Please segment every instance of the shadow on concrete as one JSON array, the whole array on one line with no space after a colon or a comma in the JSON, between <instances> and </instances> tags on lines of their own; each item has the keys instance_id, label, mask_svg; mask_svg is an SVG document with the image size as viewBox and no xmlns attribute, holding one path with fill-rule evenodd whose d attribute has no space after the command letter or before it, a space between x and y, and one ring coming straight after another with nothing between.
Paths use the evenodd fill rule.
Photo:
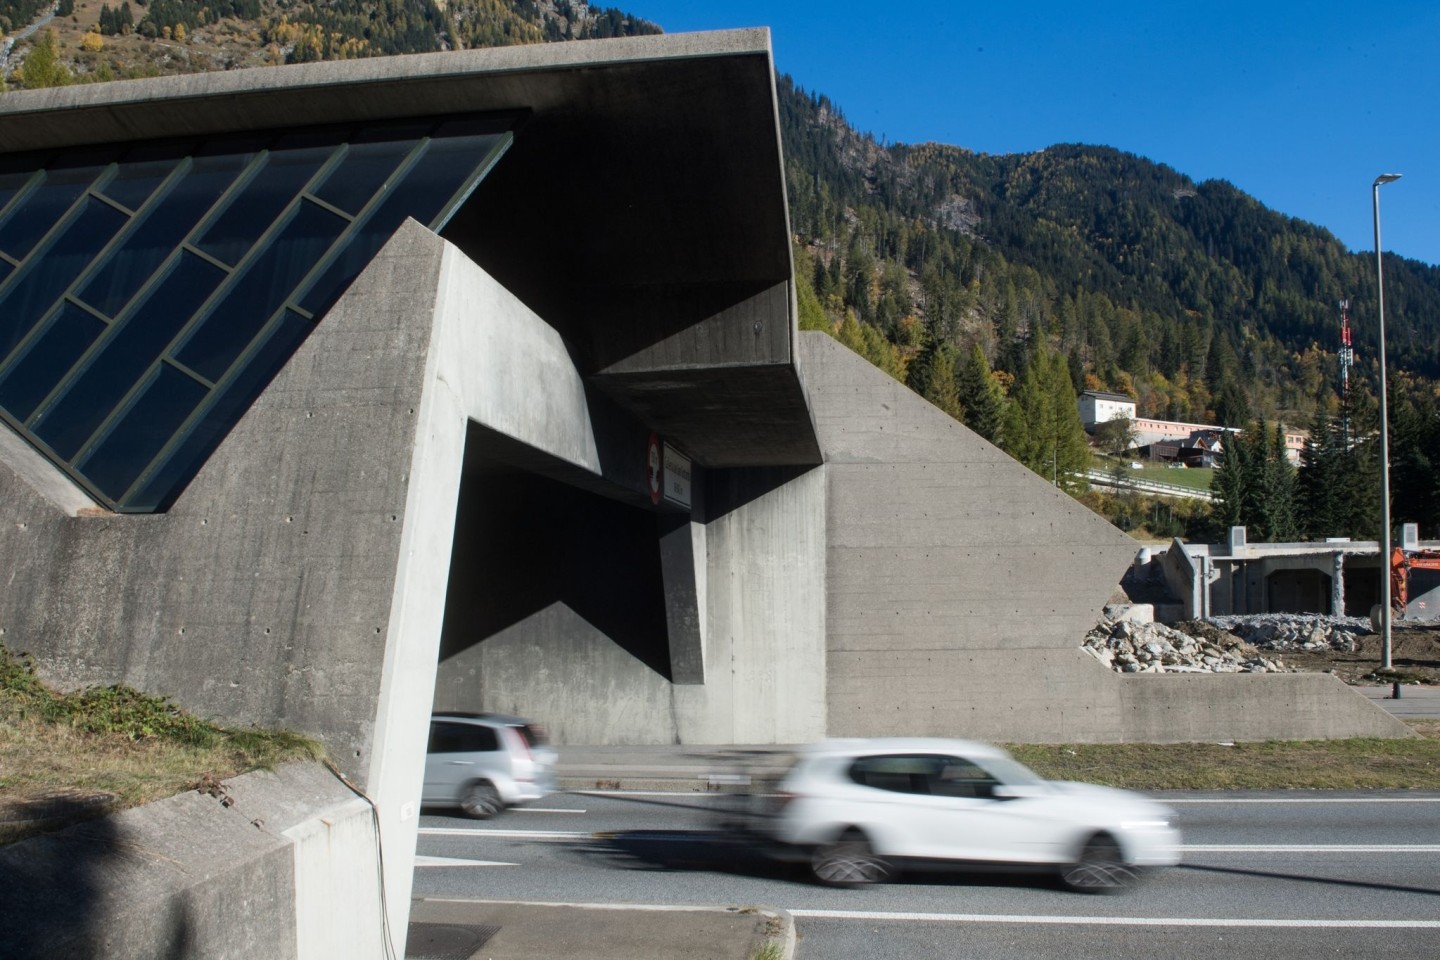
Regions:
<instances>
[{"instance_id":1,"label":"shadow on concrete","mask_svg":"<svg viewBox=\"0 0 1440 960\"><path fill-rule=\"evenodd\" d=\"M473 464L468 454L458 506L440 657L442 662L555 604L567 607L622 649L668 680L671 675L658 535L654 514L538 474L494 462Z\"/></svg>"},{"instance_id":2,"label":"shadow on concrete","mask_svg":"<svg viewBox=\"0 0 1440 960\"><path fill-rule=\"evenodd\" d=\"M126 888L124 861L138 857L111 817L97 816L96 798L79 795L39 800L6 813L11 823L27 817L31 822L72 825L21 840L0 849L0 957L11 960L50 960L57 957L138 956L181 958L194 955L194 930L189 907L179 899L171 900L163 926L153 937L116 922L115 913L121 907L136 908L135 898L144 892ZM136 933L145 938L143 945L136 942Z\"/></svg>"}]
</instances>

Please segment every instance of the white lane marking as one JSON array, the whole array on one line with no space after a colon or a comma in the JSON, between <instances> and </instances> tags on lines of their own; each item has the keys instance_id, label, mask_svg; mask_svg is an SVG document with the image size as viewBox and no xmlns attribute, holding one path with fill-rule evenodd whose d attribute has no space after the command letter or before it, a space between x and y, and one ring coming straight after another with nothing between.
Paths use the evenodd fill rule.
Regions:
<instances>
[{"instance_id":1,"label":"white lane marking","mask_svg":"<svg viewBox=\"0 0 1440 960\"><path fill-rule=\"evenodd\" d=\"M604 902L522 901L513 900L423 897L419 899L426 903L453 903L499 905L513 905L580 908L594 910L672 912L708 912L735 913L750 911L771 915L771 908L704 905L666 904L647 904Z\"/></svg>"},{"instance_id":2,"label":"white lane marking","mask_svg":"<svg viewBox=\"0 0 1440 960\"><path fill-rule=\"evenodd\" d=\"M560 840L589 839L595 836L593 832L579 831L559 831L483 829L422 827L418 831L419 835L440 836L463 836L514 839L545 839Z\"/></svg>"},{"instance_id":3,"label":"white lane marking","mask_svg":"<svg viewBox=\"0 0 1440 960\"><path fill-rule=\"evenodd\" d=\"M955 914L805 909L790 908L788 912L796 918L953 923L994 923L1017 924L1213 927L1337 928L1342 929L1440 929L1440 920L1325 919L1138 917Z\"/></svg>"},{"instance_id":4,"label":"white lane marking","mask_svg":"<svg viewBox=\"0 0 1440 960\"><path fill-rule=\"evenodd\" d=\"M662 797L696 799L732 799L737 795L711 791L685 791L681 790L663 791L621 790L575 790L567 792L577 795L600 797L633 796L638 797ZM771 796L769 793L760 796Z\"/></svg>"},{"instance_id":5,"label":"white lane marking","mask_svg":"<svg viewBox=\"0 0 1440 960\"><path fill-rule=\"evenodd\" d=\"M415 867L455 867L464 866L468 867L479 866L518 866L518 863L494 861L474 860L429 856L415 856Z\"/></svg>"},{"instance_id":6,"label":"white lane marking","mask_svg":"<svg viewBox=\"0 0 1440 960\"><path fill-rule=\"evenodd\" d=\"M510 812L517 813L537 813L560 814L585 814L588 812L584 809L547 808L541 807L513 807Z\"/></svg>"},{"instance_id":7,"label":"white lane marking","mask_svg":"<svg viewBox=\"0 0 1440 960\"><path fill-rule=\"evenodd\" d=\"M1440 844L1390 844L1386 845L1370 844L1307 844L1285 845L1186 844L1177 848L1183 852L1237 853L1440 853Z\"/></svg>"},{"instance_id":8,"label":"white lane marking","mask_svg":"<svg viewBox=\"0 0 1440 960\"><path fill-rule=\"evenodd\" d=\"M1383 803L1440 803L1440 797L1424 797L1340 798L1173 798L1166 797L1157 799L1166 805L1233 804L1342 804Z\"/></svg>"}]
</instances>

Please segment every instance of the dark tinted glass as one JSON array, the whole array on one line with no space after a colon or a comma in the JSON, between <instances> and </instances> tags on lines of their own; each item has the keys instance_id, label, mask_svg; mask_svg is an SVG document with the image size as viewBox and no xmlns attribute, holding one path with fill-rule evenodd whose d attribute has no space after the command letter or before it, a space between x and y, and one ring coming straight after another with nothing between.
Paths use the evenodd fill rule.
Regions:
<instances>
[{"instance_id":1,"label":"dark tinted glass","mask_svg":"<svg viewBox=\"0 0 1440 960\"><path fill-rule=\"evenodd\" d=\"M410 130L412 135L401 139L376 142L357 142L350 145L345 157L314 192L317 197L348 213L355 214L370 200L414 147L415 141L426 134L424 126Z\"/></svg>"},{"instance_id":2,"label":"dark tinted glass","mask_svg":"<svg viewBox=\"0 0 1440 960\"><path fill-rule=\"evenodd\" d=\"M272 152L253 173L251 179L229 204L225 212L204 232L196 246L224 263L235 265L305 186L334 151L326 146Z\"/></svg>"},{"instance_id":3,"label":"dark tinted glass","mask_svg":"<svg viewBox=\"0 0 1440 960\"><path fill-rule=\"evenodd\" d=\"M0 225L0 249L18 259L28 254L34 246L65 214L85 192L105 169L106 163L77 165L45 171L43 183L23 196L9 209Z\"/></svg>"},{"instance_id":4,"label":"dark tinted glass","mask_svg":"<svg viewBox=\"0 0 1440 960\"><path fill-rule=\"evenodd\" d=\"M334 302L408 215L437 230L498 155L510 136L487 119L477 123L424 121L213 137L207 140L0 157L0 412L99 498L121 510L161 510L170 503Z\"/></svg>"},{"instance_id":5,"label":"dark tinted glass","mask_svg":"<svg viewBox=\"0 0 1440 960\"><path fill-rule=\"evenodd\" d=\"M906 793L928 793L930 779L937 775L943 765L942 758L931 756L890 755L858 758L851 766L850 777L856 783L888 791Z\"/></svg>"},{"instance_id":6,"label":"dark tinted glass","mask_svg":"<svg viewBox=\"0 0 1440 960\"><path fill-rule=\"evenodd\" d=\"M3 217L6 206L35 175L35 171L31 169L14 170L0 166L0 217Z\"/></svg>"},{"instance_id":7,"label":"dark tinted glass","mask_svg":"<svg viewBox=\"0 0 1440 960\"><path fill-rule=\"evenodd\" d=\"M179 157L130 160L120 165L116 173L100 192L133 211L140 208L155 190L174 169L179 161Z\"/></svg>"},{"instance_id":8,"label":"dark tinted glass","mask_svg":"<svg viewBox=\"0 0 1440 960\"><path fill-rule=\"evenodd\" d=\"M406 219L411 217L437 231L443 225L441 215L454 195L478 172L478 167L505 141L505 135L488 133L432 141L418 162L406 171L403 178L359 226L358 233L301 298L298 305L317 316L327 311Z\"/></svg>"},{"instance_id":9,"label":"dark tinted glass","mask_svg":"<svg viewBox=\"0 0 1440 960\"><path fill-rule=\"evenodd\" d=\"M38 418L31 428L64 459L71 460L94 431L154 363L191 316L225 277L225 272L188 252L182 254L168 275L150 293L135 313L122 323L87 368L68 388L63 396Z\"/></svg>"},{"instance_id":10,"label":"dark tinted glass","mask_svg":"<svg viewBox=\"0 0 1440 960\"><path fill-rule=\"evenodd\" d=\"M104 323L82 309L68 303L63 306L46 331L33 341L22 357L0 381L0 404L20 419L25 420L105 328Z\"/></svg>"},{"instance_id":11,"label":"dark tinted glass","mask_svg":"<svg viewBox=\"0 0 1440 960\"><path fill-rule=\"evenodd\" d=\"M271 316L293 291L298 283L315 265L347 225L346 221L305 200L298 207L293 217L224 297L216 308L180 351L177 358L184 364L212 381L218 380Z\"/></svg>"},{"instance_id":12,"label":"dark tinted glass","mask_svg":"<svg viewBox=\"0 0 1440 960\"><path fill-rule=\"evenodd\" d=\"M247 155L198 157L160 203L144 214L141 223L125 237L103 266L80 291L80 298L109 316L115 316L148 279L154 271L195 226L206 211L232 182L250 159Z\"/></svg>"},{"instance_id":13,"label":"dark tinted glass","mask_svg":"<svg viewBox=\"0 0 1440 960\"><path fill-rule=\"evenodd\" d=\"M54 304L57 299L128 219L126 215L95 198L86 198L78 216L67 224L44 253L26 264L24 273L0 293L0 358L4 357L15 345Z\"/></svg>"},{"instance_id":14,"label":"dark tinted glass","mask_svg":"<svg viewBox=\"0 0 1440 960\"><path fill-rule=\"evenodd\" d=\"M133 497L130 504L135 509L155 510L167 507L185 481L195 473L314 328L314 323L286 309L277 324L257 353L198 423L186 439Z\"/></svg>"},{"instance_id":15,"label":"dark tinted glass","mask_svg":"<svg viewBox=\"0 0 1440 960\"><path fill-rule=\"evenodd\" d=\"M79 466L101 489L114 492L118 500L175 433L185 419L203 400L208 391L203 385L172 367L162 364L144 390L107 436Z\"/></svg>"}]
</instances>

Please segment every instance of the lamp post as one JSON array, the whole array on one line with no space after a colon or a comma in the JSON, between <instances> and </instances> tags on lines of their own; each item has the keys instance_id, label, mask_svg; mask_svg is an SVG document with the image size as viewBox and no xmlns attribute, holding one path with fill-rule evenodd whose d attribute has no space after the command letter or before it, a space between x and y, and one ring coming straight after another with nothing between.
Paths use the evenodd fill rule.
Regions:
<instances>
[{"instance_id":1,"label":"lamp post","mask_svg":"<svg viewBox=\"0 0 1440 960\"><path fill-rule=\"evenodd\" d=\"M1383 281L1379 204L1379 191L1381 186L1401 178L1401 174L1387 173L1376 178L1372 186L1372 203L1377 271L1380 430L1379 445L1382 497L1381 536L1381 631L1382 635L1381 670L1392 669L1391 562L1391 520L1388 451L1388 412Z\"/></svg>"}]
</instances>

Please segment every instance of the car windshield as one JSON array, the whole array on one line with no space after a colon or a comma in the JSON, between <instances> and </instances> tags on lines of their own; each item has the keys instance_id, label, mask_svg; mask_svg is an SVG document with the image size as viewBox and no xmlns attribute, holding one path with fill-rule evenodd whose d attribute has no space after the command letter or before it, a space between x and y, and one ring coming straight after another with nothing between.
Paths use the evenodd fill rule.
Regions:
<instances>
[{"instance_id":1,"label":"car windshield","mask_svg":"<svg viewBox=\"0 0 1440 960\"><path fill-rule=\"evenodd\" d=\"M985 758L981 764L1001 783L1008 786L1028 786L1043 785L1046 781L1027 767L1012 758L1004 757L1000 758Z\"/></svg>"}]
</instances>

